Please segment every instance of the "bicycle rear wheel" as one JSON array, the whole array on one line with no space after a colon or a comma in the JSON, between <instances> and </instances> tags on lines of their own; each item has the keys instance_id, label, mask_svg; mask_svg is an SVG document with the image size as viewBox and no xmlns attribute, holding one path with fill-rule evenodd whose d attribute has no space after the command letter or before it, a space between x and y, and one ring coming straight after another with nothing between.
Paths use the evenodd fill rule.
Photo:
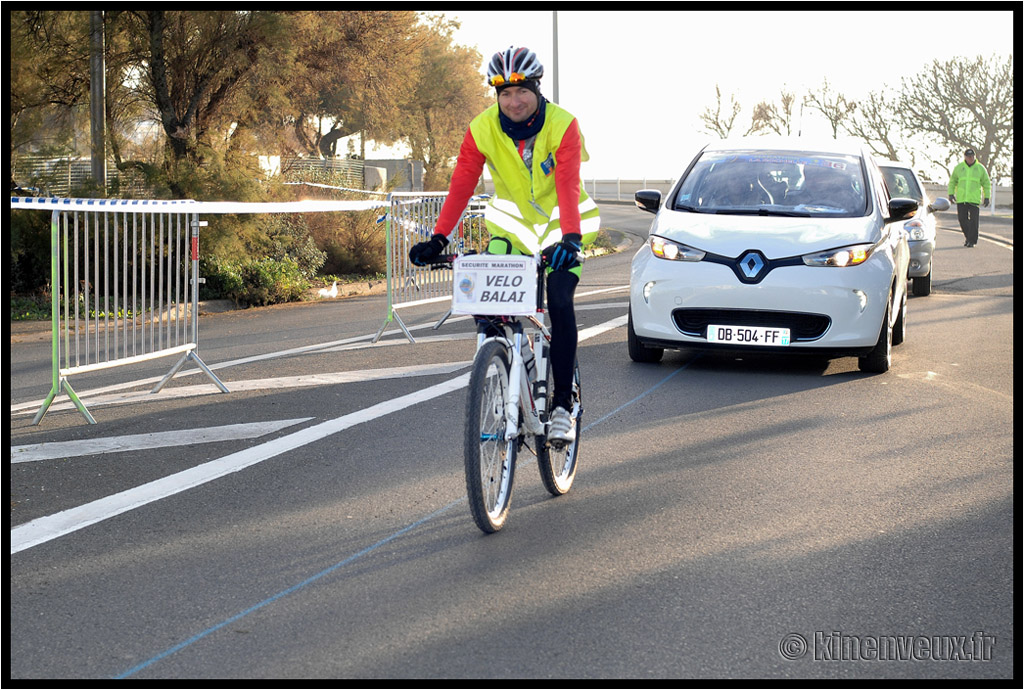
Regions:
<instances>
[{"instance_id":1,"label":"bicycle rear wheel","mask_svg":"<svg viewBox=\"0 0 1024 690\"><path fill-rule=\"evenodd\" d=\"M508 352L501 343L492 341L484 344L476 355L468 387L467 412L464 442L465 446L465 468L467 492L472 515L478 527L486 533L494 533L502 528L508 516L512 490L518 440L505 441L505 403L509 396L509 378L510 364Z\"/></svg>"},{"instance_id":2,"label":"bicycle rear wheel","mask_svg":"<svg viewBox=\"0 0 1024 690\"><path fill-rule=\"evenodd\" d=\"M572 442L559 448L548 444L545 436L537 436L536 441L538 468L545 488L553 495L558 496L567 493L570 489L574 480L577 467L580 444L582 407L580 371L577 362L574 367L573 390L573 408L570 412L575 421L575 434ZM554 390L549 366L548 392Z\"/></svg>"}]
</instances>

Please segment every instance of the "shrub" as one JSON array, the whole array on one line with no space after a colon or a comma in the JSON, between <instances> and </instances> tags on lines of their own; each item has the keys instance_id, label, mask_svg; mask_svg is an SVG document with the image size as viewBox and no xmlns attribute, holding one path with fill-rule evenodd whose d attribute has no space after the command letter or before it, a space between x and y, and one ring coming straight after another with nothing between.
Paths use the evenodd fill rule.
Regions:
<instances>
[{"instance_id":1,"label":"shrub","mask_svg":"<svg viewBox=\"0 0 1024 690\"><path fill-rule=\"evenodd\" d=\"M244 286L244 290L238 300L254 306L261 306L300 300L310 285L299 266L293 259L287 258L279 260L266 258L243 264L240 271Z\"/></svg>"},{"instance_id":2,"label":"shrub","mask_svg":"<svg viewBox=\"0 0 1024 690\"><path fill-rule=\"evenodd\" d=\"M310 285L308 278L295 260L287 257L280 259L267 258L234 262L211 256L200 260L200 275L206 280L201 289L201 298L206 299L232 299L237 305L262 306L301 300Z\"/></svg>"}]
</instances>

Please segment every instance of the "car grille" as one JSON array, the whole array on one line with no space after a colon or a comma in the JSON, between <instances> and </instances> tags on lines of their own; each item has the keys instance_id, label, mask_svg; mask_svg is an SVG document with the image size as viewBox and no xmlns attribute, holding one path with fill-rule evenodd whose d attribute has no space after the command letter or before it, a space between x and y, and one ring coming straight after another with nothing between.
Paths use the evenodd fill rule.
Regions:
<instances>
[{"instance_id":1,"label":"car grille","mask_svg":"<svg viewBox=\"0 0 1024 690\"><path fill-rule=\"evenodd\" d=\"M672 314L675 324L680 331L689 336L706 338L708 324L725 325L776 327L790 329L791 342L804 342L816 340L823 336L831 324L831 319L826 315L794 312L732 309L676 309Z\"/></svg>"}]
</instances>

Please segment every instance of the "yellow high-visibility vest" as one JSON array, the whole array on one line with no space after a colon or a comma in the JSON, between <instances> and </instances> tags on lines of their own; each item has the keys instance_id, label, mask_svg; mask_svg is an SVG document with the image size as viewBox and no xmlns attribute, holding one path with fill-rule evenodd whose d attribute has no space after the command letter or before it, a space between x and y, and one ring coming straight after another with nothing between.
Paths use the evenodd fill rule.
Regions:
<instances>
[{"instance_id":1,"label":"yellow high-visibility vest","mask_svg":"<svg viewBox=\"0 0 1024 690\"><path fill-rule=\"evenodd\" d=\"M470 129L477 147L485 157L494 183L495 193L485 210L485 222L492 236L505 237L518 249L530 255L561 240L557 191L555 183L555 155L567 130L575 117L554 103L547 103L544 125L533 143L532 170L527 168L513 141L500 127L498 105L494 104L471 122ZM578 203L581 218L580 229L584 246L594 242L599 228L599 208L586 192L581 181ZM581 136L581 162L589 159Z\"/></svg>"},{"instance_id":2,"label":"yellow high-visibility vest","mask_svg":"<svg viewBox=\"0 0 1024 690\"><path fill-rule=\"evenodd\" d=\"M948 184L948 194L955 195L957 203L966 203L981 204L984 198L991 198L991 184L986 168L978 161L969 166L962 160L954 169Z\"/></svg>"}]
</instances>

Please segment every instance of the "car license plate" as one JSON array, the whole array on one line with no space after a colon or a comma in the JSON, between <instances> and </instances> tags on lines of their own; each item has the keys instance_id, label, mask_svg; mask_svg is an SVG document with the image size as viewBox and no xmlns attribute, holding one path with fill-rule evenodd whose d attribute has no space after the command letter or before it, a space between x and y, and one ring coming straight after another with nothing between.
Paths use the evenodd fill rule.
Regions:
<instances>
[{"instance_id":1,"label":"car license plate","mask_svg":"<svg viewBox=\"0 0 1024 690\"><path fill-rule=\"evenodd\" d=\"M790 330L786 328L760 327L732 325L708 325L707 341L715 343L762 346L788 346L790 342Z\"/></svg>"}]
</instances>

